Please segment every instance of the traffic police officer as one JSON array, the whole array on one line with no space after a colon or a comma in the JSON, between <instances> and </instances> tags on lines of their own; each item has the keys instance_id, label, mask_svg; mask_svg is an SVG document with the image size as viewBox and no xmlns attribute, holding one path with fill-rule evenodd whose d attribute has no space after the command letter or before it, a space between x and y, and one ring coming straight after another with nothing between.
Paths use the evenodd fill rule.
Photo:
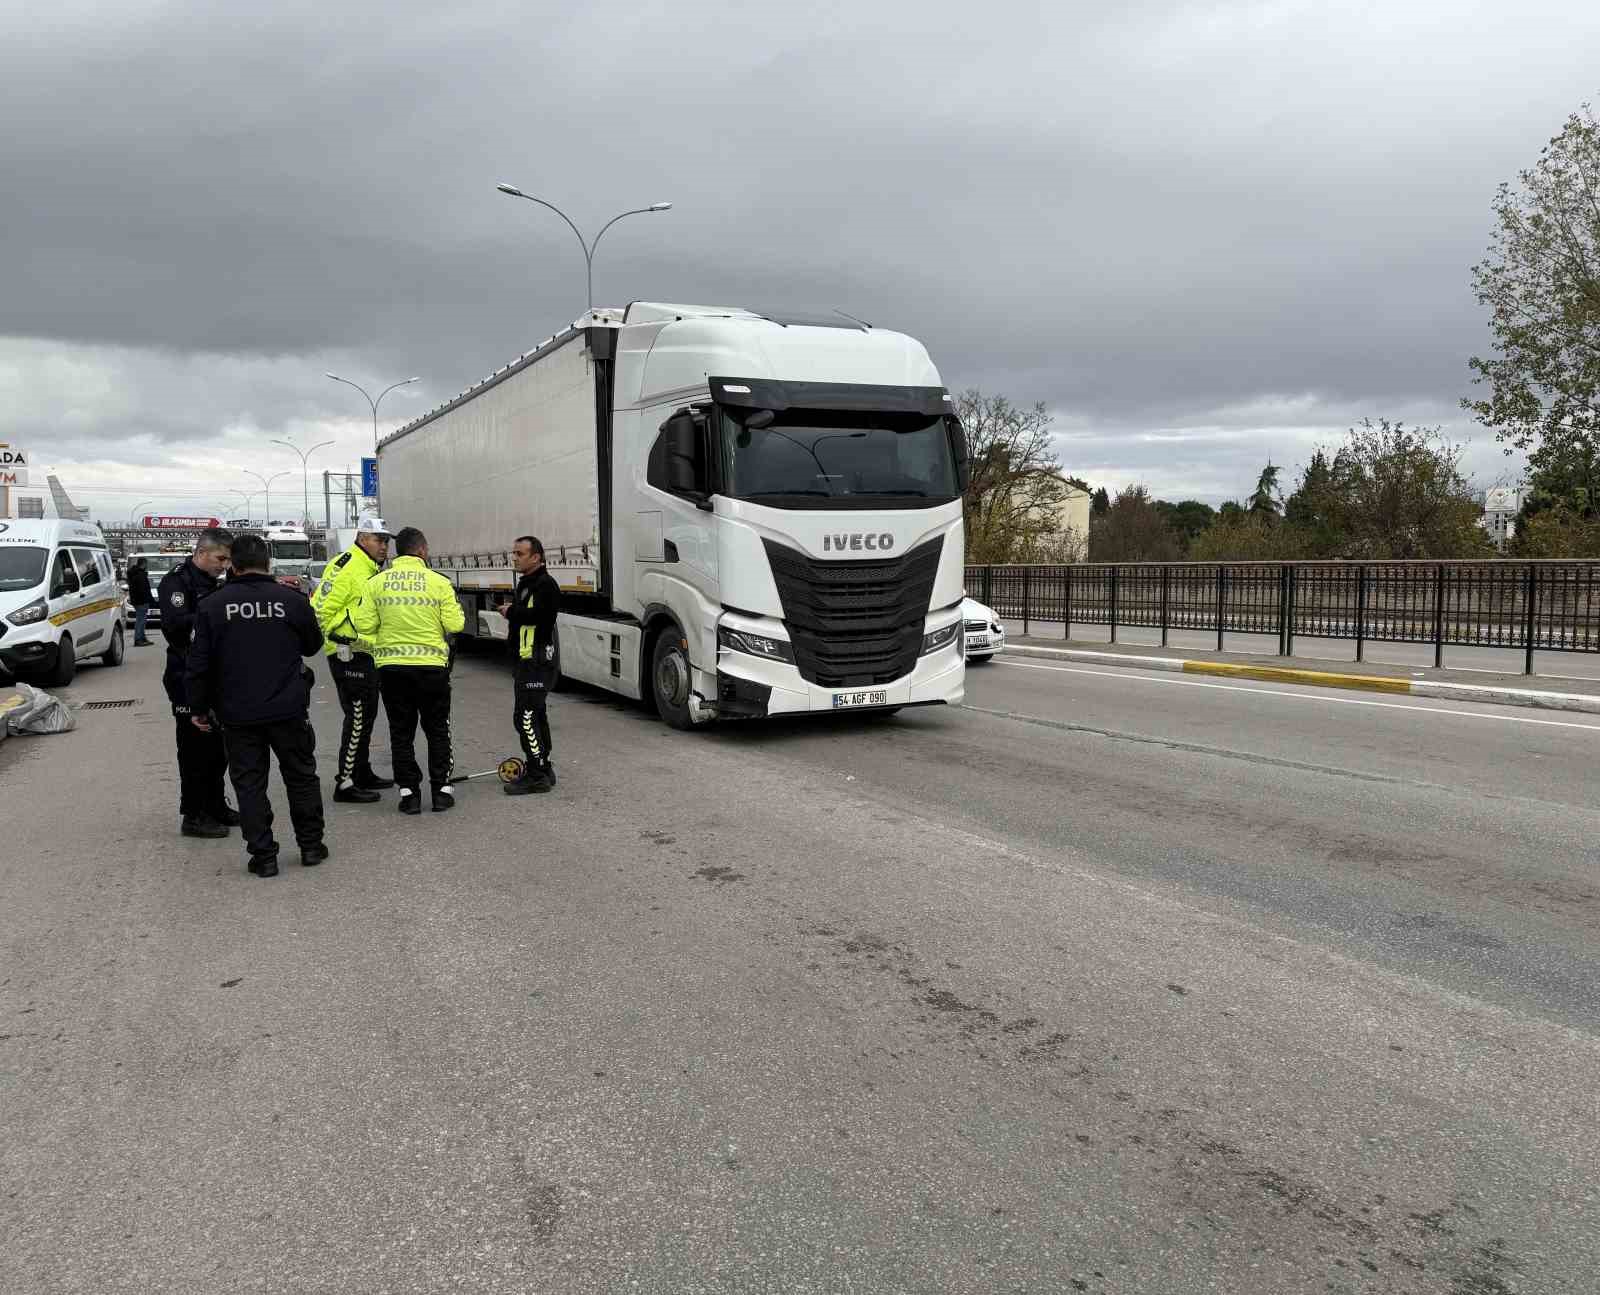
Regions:
<instances>
[{"instance_id":1,"label":"traffic police officer","mask_svg":"<svg viewBox=\"0 0 1600 1295\"><path fill-rule=\"evenodd\" d=\"M514 688L514 722L526 761L524 776L504 786L506 795L550 792L556 780L551 760L552 740L546 709L547 696L559 676L559 645L555 627L560 595L559 585L546 569L542 542L531 535L516 539L511 557L519 578L512 600L499 604L499 611L506 617L517 652Z\"/></svg>"},{"instance_id":2,"label":"traffic police officer","mask_svg":"<svg viewBox=\"0 0 1600 1295\"><path fill-rule=\"evenodd\" d=\"M450 780L453 763L450 728L450 649L447 637L464 629L465 616L450 581L427 568L427 539L419 529L406 527L396 535L396 558L391 568L370 580L361 599L348 613L357 633L372 642L384 705L388 715L394 773L400 789L399 811L409 814L420 814L421 773L414 752L415 732L419 718L427 741L432 811L446 811L455 804Z\"/></svg>"},{"instance_id":3,"label":"traffic police officer","mask_svg":"<svg viewBox=\"0 0 1600 1295\"><path fill-rule=\"evenodd\" d=\"M182 835L222 839L239 820L238 814L226 804L224 778L228 759L220 735L192 726L185 681L186 659L199 606L218 588L229 564L231 536L226 530L205 529L199 535L191 557L168 572L159 585L156 602L160 609L159 626L167 644L163 682L175 719Z\"/></svg>"},{"instance_id":4,"label":"traffic police officer","mask_svg":"<svg viewBox=\"0 0 1600 1295\"><path fill-rule=\"evenodd\" d=\"M234 577L200 607L188 660L187 686L192 728L211 734L220 720L251 873L267 878L278 874L278 846L272 832L273 816L267 793L269 752L277 757L303 866L315 866L326 860L323 808L308 710L314 674L301 663L323 646L323 636L305 596L270 577L268 545L261 537L246 535L235 540L232 552Z\"/></svg>"},{"instance_id":5,"label":"traffic police officer","mask_svg":"<svg viewBox=\"0 0 1600 1295\"><path fill-rule=\"evenodd\" d=\"M379 791L395 785L392 779L380 777L370 766L370 744L379 704L379 680L371 653L373 646L356 632L349 613L387 558L390 534L381 518L366 514L358 519L355 544L328 564L310 600L326 642L325 651L344 716L333 800L342 803L372 803L380 800Z\"/></svg>"}]
</instances>

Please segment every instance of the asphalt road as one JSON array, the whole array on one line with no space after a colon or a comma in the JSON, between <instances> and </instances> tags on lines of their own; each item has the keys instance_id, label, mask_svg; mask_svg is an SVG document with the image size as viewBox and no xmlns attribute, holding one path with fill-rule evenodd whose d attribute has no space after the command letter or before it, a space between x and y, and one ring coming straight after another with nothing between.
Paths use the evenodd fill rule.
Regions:
<instances>
[{"instance_id":1,"label":"asphalt road","mask_svg":"<svg viewBox=\"0 0 1600 1295\"><path fill-rule=\"evenodd\" d=\"M0 1289L8 1292L723 1292L1592 1292L1599 1269L1595 815L1590 803L1600 720L1022 662L973 669L967 707L864 720L749 725L685 736L597 693L564 693L552 706L562 784L553 796L506 800L491 781L462 786L456 812L407 820L383 806L334 808L331 863L261 882L244 874L240 844L177 838L169 719L150 650L119 671L84 671L72 699L143 699L133 707L84 713L78 732L0 746ZM511 749L508 678L500 661L464 659L456 670L458 766L485 769ZM338 712L327 686L318 689L318 729L331 739Z\"/></svg>"}]
</instances>

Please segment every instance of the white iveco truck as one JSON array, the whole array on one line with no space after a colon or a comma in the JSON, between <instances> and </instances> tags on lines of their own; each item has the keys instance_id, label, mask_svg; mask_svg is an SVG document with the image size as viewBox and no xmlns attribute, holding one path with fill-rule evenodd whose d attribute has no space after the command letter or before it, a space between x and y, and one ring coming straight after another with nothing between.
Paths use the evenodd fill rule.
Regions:
<instances>
[{"instance_id":1,"label":"white iveco truck","mask_svg":"<svg viewBox=\"0 0 1600 1295\"><path fill-rule=\"evenodd\" d=\"M742 309L635 303L624 311L596 310L458 397L389 436L378 448L382 508L391 527L417 526L428 535L432 565L456 584L471 635L505 637L505 622L493 609L516 582L508 551L519 535L537 535L564 596L558 626L561 674L652 703L667 722L683 729L715 719L949 703L964 695L962 639L964 434L925 347L907 336L850 321L761 315Z\"/></svg>"}]
</instances>

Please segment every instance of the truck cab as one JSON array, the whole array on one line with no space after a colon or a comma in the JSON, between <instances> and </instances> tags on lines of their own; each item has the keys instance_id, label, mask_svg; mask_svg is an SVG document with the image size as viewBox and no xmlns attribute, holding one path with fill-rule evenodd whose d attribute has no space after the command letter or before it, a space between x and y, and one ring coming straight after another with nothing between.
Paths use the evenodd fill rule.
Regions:
<instances>
[{"instance_id":1,"label":"truck cab","mask_svg":"<svg viewBox=\"0 0 1600 1295\"><path fill-rule=\"evenodd\" d=\"M961 503L965 449L950 397L922 345L904 334L868 328L845 318L823 320L688 307L634 307L619 335L614 408L617 522L630 535L632 553L613 552L614 601L632 609L646 632L671 623L682 635L656 633L645 680L662 715L681 725L707 718L898 707L960 700L964 678L959 626L964 564Z\"/></svg>"}]
</instances>

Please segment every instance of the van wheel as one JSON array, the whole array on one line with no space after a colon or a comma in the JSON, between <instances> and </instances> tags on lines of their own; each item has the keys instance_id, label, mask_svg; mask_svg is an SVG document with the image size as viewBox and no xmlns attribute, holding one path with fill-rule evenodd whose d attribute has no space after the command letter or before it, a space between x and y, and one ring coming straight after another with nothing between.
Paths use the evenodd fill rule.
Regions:
<instances>
[{"instance_id":1,"label":"van wheel","mask_svg":"<svg viewBox=\"0 0 1600 1295\"><path fill-rule=\"evenodd\" d=\"M692 678L685 639L677 626L668 624L656 637L651 655L650 685L652 697L659 715L669 726L681 730L689 730L694 726L688 709Z\"/></svg>"},{"instance_id":2,"label":"van wheel","mask_svg":"<svg viewBox=\"0 0 1600 1295\"><path fill-rule=\"evenodd\" d=\"M120 666L124 662L125 648L124 629L119 625L113 628L110 644L106 652L102 654L101 660L104 665L112 667Z\"/></svg>"},{"instance_id":3,"label":"van wheel","mask_svg":"<svg viewBox=\"0 0 1600 1295\"><path fill-rule=\"evenodd\" d=\"M44 680L47 686L60 687L70 685L76 674L75 648L70 635L63 635L59 643L56 663Z\"/></svg>"}]
</instances>

